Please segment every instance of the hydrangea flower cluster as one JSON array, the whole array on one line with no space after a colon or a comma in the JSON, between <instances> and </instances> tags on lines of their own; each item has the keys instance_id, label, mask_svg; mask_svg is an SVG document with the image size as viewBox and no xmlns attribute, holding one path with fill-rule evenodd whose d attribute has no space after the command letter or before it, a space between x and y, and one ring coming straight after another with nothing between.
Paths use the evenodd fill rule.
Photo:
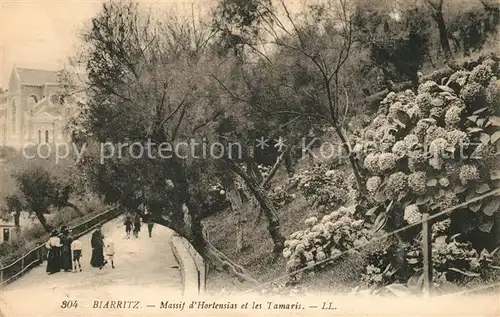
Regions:
<instances>
[{"instance_id":1,"label":"hydrangea flower cluster","mask_svg":"<svg viewBox=\"0 0 500 317\"><path fill-rule=\"evenodd\" d=\"M294 175L289 181L288 186L293 189L299 189L305 197L309 199L312 206L315 207L326 206L335 208L347 202L348 194L347 173L341 170L330 170L324 165L318 165L311 169L302 171Z\"/></svg>"},{"instance_id":2,"label":"hydrangea flower cluster","mask_svg":"<svg viewBox=\"0 0 500 317\"><path fill-rule=\"evenodd\" d=\"M364 220L357 220L353 217L357 206L354 205L349 207L341 207L331 213L326 215L320 220L315 217L311 217L305 220L307 229L295 232L285 241L285 247L283 251L283 256L288 260L286 265L288 273L307 267L312 269L318 267L326 265L329 260L333 261L345 251L355 247L361 246L368 242L372 237L369 229L365 227Z\"/></svg>"},{"instance_id":3,"label":"hydrangea flower cluster","mask_svg":"<svg viewBox=\"0 0 500 317\"><path fill-rule=\"evenodd\" d=\"M272 200L273 204L276 208L280 208L292 202L296 197L296 195L292 193L291 195L284 187L285 186L277 186L270 191L268 195L271 200Z\"/></svg>"}]
</instances>

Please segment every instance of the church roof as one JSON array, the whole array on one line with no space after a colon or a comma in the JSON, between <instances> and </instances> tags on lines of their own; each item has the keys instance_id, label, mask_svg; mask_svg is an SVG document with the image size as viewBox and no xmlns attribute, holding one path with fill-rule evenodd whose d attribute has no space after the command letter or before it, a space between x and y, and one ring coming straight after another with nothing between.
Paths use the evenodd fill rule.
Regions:
<instances>
[{"instance_id":1,"label":"church roof","mask_svg":"<svg viewBox=\"0 0 500 317\"><path fill-rule=\"evenodd\" d=\"M42 70L36 69L21 68L17 68L17 72L20 78L20 82L24 84L38 86L42 86L47 83L59 83L59 72L57 71Z\"/></svg>"},{"instance_id":2,"label":"church roof","mask_svg":"<svg viewBox=\"0 0 500 317\"><path fill-rule=\"evenodd\" d=\"M46 70L25 68L21 68L17 67L16 70L20 78L20 82L23 84L37 86L42 86L46 84L54 84L60 82L60 77L61 71ZM78 74L74 73L76 74L72 74L73 79L76 83L80 82L81 83L86 80L86 76L82 74Z\"/></svg>"}]
</instances>

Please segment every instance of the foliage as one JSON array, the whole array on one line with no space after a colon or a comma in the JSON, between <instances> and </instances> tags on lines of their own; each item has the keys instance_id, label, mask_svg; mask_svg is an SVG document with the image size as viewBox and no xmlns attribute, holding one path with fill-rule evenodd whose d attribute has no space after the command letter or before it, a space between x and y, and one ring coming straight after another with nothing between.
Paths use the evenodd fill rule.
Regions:
<instances>
[{"instance_id":1,"label":"foliage","mask_svg":"<svg viewBox=\"0 0 500 317\"><path fill-rule=\"evenodd\" d=\"M322 210L326 208L329 209L344 205L348 200L349 189L347 179L348 174L342 170L329 169L327 165L323 164L318 164L312 168L298 172L290 179L287 186L291 189L298 189L309 201L312 207L318 208Z\"/></svg>"},{"instance_id":2,"label":"foliage","mask_svg":"<svg viewBox=\"0 0 500 317\"><path fill-rule=\"evenodd\" d=\"M174 143L200 137L209 142L211 125L221 111L209 75L216 63L207 62L213 57L206 53L213 33L207 29L203 21L187 20L182 21L176 18L158 19L132 2L110 2L103 4L99 13L93 18L91 28L84 31L85 46L77 62L84 67L89 75L89 98L75 125L76 139L84 140L89 146L79 167L87 177L89 188L104 197L107 203L118 203L132 212L139 212L138 207L143 204L149 207L155 221L184 232L183 215L183 205L187 206L192 220L191 240L200 251L202 246L199 208L204 200L210 183L214 181L214 162L207 157L203 147L190 144L194 151L173 151ZM124 154L110 153L119 144L125 144ZM139 154L130 147L134 143L146 150ZM110 159L102 160L103 144L111 145L103 151ZM171 146L165 150L166 143Z\"/></svg>"},{"instance_id":3,"label":"foliage","mask_svg":"<svg viewBox=\"0 0 500 317\"><path fill-rule=\"evenodd\" d=\"M304 221L308 228L303 230L297 231L290 235L289 239L285 241L285 248L282 255L287 259L287 271L292 274L294 271L304 269L309 270L317 270L335 262L344 252L353 248L362 246L372 237L372 233L366 225L364 220L359 218L356 204L346 208L342 207L324 216L320 221L315 217L310 217ZM300 279L302 273L293 274L295 279Z\"/></svg>"},{"instance_id":4,"label":"foliage","mask_svg":"<svg viewBox=\"0 0 500 317\"><path fill-rule=\"evenodd\" d=\"M488 4L488 0L483 1L477 1L468 5L461 6L458 10L449 4L447 24L450 37L455 45L456 50L463 52L464 56L468 56L472 52L476 52L484 48L488 41L494 39L498 36L498 32L500 24L500 9L497 4Z\"/></svg>"},{"instance_id":5,"label":"foliage","mask_svg":"<svg viewBox=\"0 0 500 317\"><path fill-rule=\"evenodd\" d=\"M269 198L271 199L273 203L276 208L280 208L287 205L292 202L295 198L295 194L291 194L286 190L285 186L277 186L273 188L272 188L269 194Z\"/></svg>"},{"instance_id":6,"label":"foliage","mask_svg":"<svg viewBox=\"0 0 500 317\"><path fill-rule=\"evenodd\" d=\"M219 39L219 54L226 54L232 49L235 55L238 55L245 45L255 45L261 29L260 25L264 23L273 14L272 4L270 0L259 1L253 0L223 0L219 2L214 15L213 27L217 30Z\"/></svg>"},{"instance_id":7,"label":"foliage","mask_svg":"<svg viewBox=\"0 0 500 317\"><path fill-rule=\"evenodd\" d=\"M14 175L18 183L19 189L23 196L23 199L26 203L25 208L30 212L34 212L44 227L48 232L52 229L46 222L44 214L49 213L49 208L53 207L59 209L68 206L75 208L73 204L69 202L70 195L72 191L70 184L64 184L57 178L44 168L39 166L34 166ZM21 199L12 196L14 205L18 206L22 205Z\"/></svg>"},{"instance_id":8,"label":"foliage","mask_svg":"<svg viewBox=\"0 0 500 317\"><path fill-rule=\"evenodd\" d=\"M433 281L436 287L447 283L462 284L474 277L485 277L489 271L499 269L500 267L493 265L493 257L497 249L489 252L484 248L479 254L472 246L470 242L461 242L457 241L458 234L449 236L451 221L447 219L436 223L432 227L432 253ZM386 250L379 250L369 255L370 264L366 267L362 280L365 286L372 289L377 289L395 283L399 283L410 286L412 280L415 281L420 279L420 288L422 284L422 241L418 237L411 243L399 248L402 262L395 266L394 255Z\"/></svg>"},{"instance_id":9,"label":"foliage","mask_svg":"<svg viewBox=\"0 0 500 317\"><path fill-rule=\"evenodd\" d=\"M373 4L359 1L356 5L356 9L353 21L357 31L356 35L359 42L363 44L369 52L370 63L366 67L374 65L381 70L385 80L401 81L410 80L417 82L417 72L421 69L429 54L430 46L430 19L428 13L420 7L409 7L398 13L397 19L388 4L382 3Z\"/></svg>"},{"instance_id":10,"label":"foliage","mask_svg":"<svg viewBox=\"0 0 500 317\"><path fill-rule=\"evenodd\" d=\"M498 72L497 63L492 59L488 59L470 71L459 71L452 75L444 87L431 81L420 85L416 96L410 91L399 93L390 93L381 104L379 114L363 132L355 147L356 153L363 164L364 171L367 176L366 187L371 196L379 203L380 207L370 211L369 216L374 218L378 212L383 216L377 218L381 227L401 227L405 208L415 203L420 212L431 209L431 213L446 209L486 192L494 187L495 152L499 141L494 136L499 130L496 117L490 116L493 105L488 104L484 96L490 81L496 81L493 75ZM484 232L490 232L493 221L492 215L496 210L498 197L480 203L470 204L478 221L477 229ZM456 230L469 230L462 226L470 222L460 218L454 220L464 224ZM393 207L386 210L389 205Z\"/></svg>"}]
</instances>

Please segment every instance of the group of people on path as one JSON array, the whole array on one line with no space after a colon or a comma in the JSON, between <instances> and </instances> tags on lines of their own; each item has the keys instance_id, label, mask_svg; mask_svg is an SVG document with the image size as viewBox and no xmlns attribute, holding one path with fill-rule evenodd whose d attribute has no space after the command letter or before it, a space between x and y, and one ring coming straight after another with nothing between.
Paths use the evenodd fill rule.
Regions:
<instances>
[{"instance_id":1,"label":"group of people on path","mask_svg":"<svg viewBox=\"0 0 500 317\"><path fill-rule=\"evenodd\" d=\"M137 213L133 221L131 216L126 217L124 222L126 234L126 239L130 239L130 235L132 231L134 238L139 238L139 234L141 227L141 216ZM142 221L146 222L148 227L148 232L150 239L152 236L152 232L154 224L152 221L151 213L145 212L142 218Z\"/></svg>"},{"instance_id":2,"label":"group of people on path","mask_svg":"<svg viewBox=\"0 0 500 317\"><path fill-rule=\"evenodd\" d=\"M52 231L50 237L45 245L48 251L47 256L47 262L46 273L53 274L61 271L70 272L75 272L82 271L80 260L82 256L83 245L81 241L72 237L71 230L64 226L60 229L60 233L57 229ZM92 235L91 241L92 253L90 264L94 267L101 269L108 263L104 256L105 254L111 262L112 268L114 268L114 242L109 238L105 239L100 227L98 226Z\"/></svg>"},{"instance_id":3,"label":"group of people on path","mask_svg":"<svg viewBox=\"0 0 500 317\"><path fill-rule=\"evenodd\" d=\"M75 272L82 271L80 260L82 256L83 246L81 241L72 237L71 230L64 226L59 230L53 230L45 246L48 248L46 273L51 274L62 271L67 272ZM114 258L115 250L114 243L111 238L105 238L99 225L91 235L91 245L92 251L90 263L92 267L102 269L110 260L112 268L115 268L114 263ZM139 234L141 227L141 216L137 213L133 220L130 215L125 218L126 239L130 239L130 234L132 231L135 238L139 238ZM152 235L153 224L151 214L146 211L142 217L142 221L147 222L149 236L151 239Z\"/></svg>"}]
</instances>

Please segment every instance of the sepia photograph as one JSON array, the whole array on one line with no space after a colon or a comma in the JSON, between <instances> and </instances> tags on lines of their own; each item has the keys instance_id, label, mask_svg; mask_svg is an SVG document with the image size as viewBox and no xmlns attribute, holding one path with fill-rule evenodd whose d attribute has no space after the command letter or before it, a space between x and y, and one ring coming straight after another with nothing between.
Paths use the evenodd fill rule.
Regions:
<instances>
[{"instance_id":1,"label":"sepia photograph","mask_svg":"<svg viewBox=\"0 0 500 317\"><path fill-rule=\"evenodd\" d=\"M0 0L0 301L0 317L157 316L500 316L500 0Z\"/></svg>"}]
</instances>

